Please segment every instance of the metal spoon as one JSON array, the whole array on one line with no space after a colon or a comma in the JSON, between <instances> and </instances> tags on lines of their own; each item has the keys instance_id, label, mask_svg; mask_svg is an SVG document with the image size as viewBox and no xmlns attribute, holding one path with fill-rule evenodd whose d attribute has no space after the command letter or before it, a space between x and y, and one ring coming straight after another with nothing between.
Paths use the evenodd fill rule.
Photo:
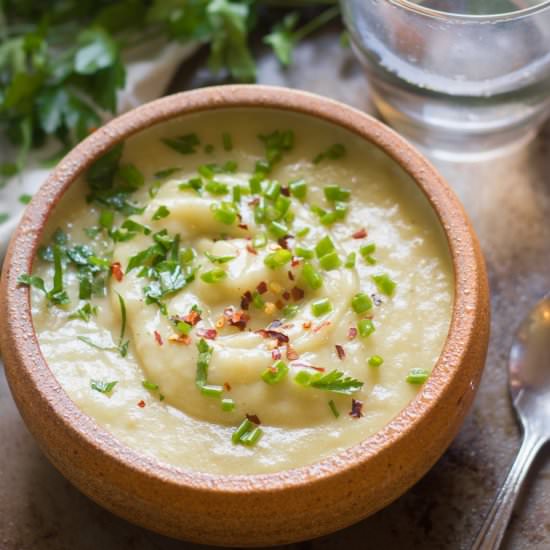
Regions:
<instances>
[{"instance_id":1,"label":"metal spoon","mask_svg":"<svg viewBox=\"0 0 550 550\"><path fill-rule=\"evenodd\" d=\"M544 444L550 440L550 293L536 305L520 326L510 353L509 366L509 383L512 401L522 425L524 436L519 452L511 469L490 510L485 522L472 546L472 550L481 550L498 549L502 541L516 501L530 467L537 454Z\"/></svg>"}]
</instances>

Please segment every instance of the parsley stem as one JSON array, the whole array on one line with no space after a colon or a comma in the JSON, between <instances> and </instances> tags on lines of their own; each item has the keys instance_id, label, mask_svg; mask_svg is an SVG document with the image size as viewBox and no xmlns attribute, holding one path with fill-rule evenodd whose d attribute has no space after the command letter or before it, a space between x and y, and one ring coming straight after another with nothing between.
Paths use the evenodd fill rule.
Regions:
<instances>
[{"instance_id":1,"label":"parsley stem","mask_svg":"<svg viewBox=\"0 0 550 550\"><path fill-rule=\"evenodd\" d=\"M329 22L340 14L340 7L337 5L327 9L293 33L293 37L296 43L310 34L314 32Z\"/></svg>"}]
</instances>

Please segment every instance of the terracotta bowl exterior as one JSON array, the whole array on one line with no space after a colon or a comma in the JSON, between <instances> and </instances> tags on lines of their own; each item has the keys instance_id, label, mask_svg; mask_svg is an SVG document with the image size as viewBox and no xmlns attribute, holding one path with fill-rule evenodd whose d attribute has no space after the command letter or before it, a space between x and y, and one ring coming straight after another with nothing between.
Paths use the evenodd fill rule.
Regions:
<instances>
[{"instance_id":1,"label":"terracotta bowl exterior","mask_svg":"<svg viewBox=\"0 0 550 550\"><path fill-rule=\"evenodd\" d=\"M257 86L222 86L173 95L137 108L97 130L64 158L31 202L12 239L3 268L0 292L0 342L9 385L23 418L48 458L76 487L99 504L127 520L169 536L202 543L232 546L253 546L283 544L327 534L365 518L396 499L424 475L446 449L457 432L474 398L485 360L489 327L488 282L477 239L459 201L432 165L395 132L364 113L325 98L294 90ZM272 108L301 113L343 127L382 149L409 173L432 205L444 229L453 259L455 282L455 298L449 335L436 367L414 400L381 431L352 447L312 465L271 474L226 476L197 473L160 463L125 446L78 408L57 382L40 351L31 316L29 289L17 285L18 275L30 271L47 217L68 188L91 163L116 143L155 124L190 113L235 107Z\"/></svg>"}]
</instances>

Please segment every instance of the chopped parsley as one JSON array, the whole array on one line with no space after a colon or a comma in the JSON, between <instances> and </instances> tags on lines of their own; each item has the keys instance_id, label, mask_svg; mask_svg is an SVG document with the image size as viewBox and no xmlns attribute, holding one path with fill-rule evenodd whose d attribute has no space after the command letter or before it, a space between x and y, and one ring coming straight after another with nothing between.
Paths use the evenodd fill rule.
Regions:
<instances>
[{"instance_id":1,"label":"chopped parsley","mask_svg":"<svg viewBox=\"0 0 550 550\"><path fill-rule=\"evenodd\" d=\"M338 370L334 370L326 374L320 372L313 374L302 369L293 379L300 385L313 388L340 394L350 395L360 390L364 383L350 376L346 376L344 372Z\"/></svg>"},{"instance_id":2,"label":"chopped parsley","mask_svg":"<svg viewBox=\"0 0 550 550\"><path fill-rule=\"evenodd\" d=\"M318 164L324 160L336 160L342 158L346 155L347 151L344 145L338 143L332 145L326 150L318 154L313 160L313 164Z\"/></svg>"},{"instance_id":3,"label":"chopped parsley","mask_svg":"<svg viewBox=\"0 0 550 550\"><path fill-rule=\"evenodd\" d=\"M196 153L197 149L200 144L200 140L195 132L177 137L171 138L163 138L161 141L167 146L177 152L183 155L187 155Z\"/></svg>"},{"instance_id":4,"label":"chopped parsley","mask_svg":"<svg viewBox=\"0 0 550 550\"><path fill-rule=\"evenodd\" d=\"M90 382L91 389L99 392L104 394L108 394L112 393L113 389L117 385L118 381L112 381L108 382L100 380L92 379Z\"/></svg>"}]
</instances>

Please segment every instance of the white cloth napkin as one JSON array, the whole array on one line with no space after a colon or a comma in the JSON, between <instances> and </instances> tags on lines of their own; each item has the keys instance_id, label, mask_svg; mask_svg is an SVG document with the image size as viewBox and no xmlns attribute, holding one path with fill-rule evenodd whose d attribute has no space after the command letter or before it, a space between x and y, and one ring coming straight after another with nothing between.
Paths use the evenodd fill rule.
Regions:
<instances>
[{"instance_id":1,"label":"white cloth napkin","mask_svg":"<svg viewBox=\"0 0 550 550\"><path fill-rule=\"evenodd\" d=\"M161 96L164 92L179 65L196 51L198 44L183 44L159 42L148 42L134 49L124 57L127 69L126 86L119 92L118 103L118 112L122 113ZM25 207L18 198L25 194L33 195L45 180L52 169L43 167L43 159L54 154L59 148L59 144L51 142L39 151L30 155L25 171L10 179L0 191L0 215L4 213L9 215L8 219L0 224L0 262L4 255L11 235L17 224ZM11 153L7 144L1 145L7 161Z\"/></svg>"}]
</instances>

